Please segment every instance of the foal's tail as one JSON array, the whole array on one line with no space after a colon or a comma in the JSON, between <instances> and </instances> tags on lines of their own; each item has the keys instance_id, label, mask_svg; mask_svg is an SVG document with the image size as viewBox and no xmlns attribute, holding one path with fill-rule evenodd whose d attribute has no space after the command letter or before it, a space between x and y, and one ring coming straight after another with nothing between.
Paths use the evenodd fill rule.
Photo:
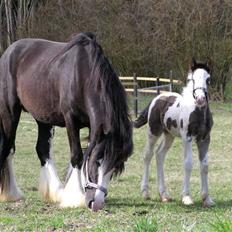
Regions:
<instances>
[{"instance_id":1,"label":"foal's tail","mask_svg":"<svg viewBox=\"0 0 232 232\"><path fill-rule=\"evenodd\" d=\"M148 114L151 102L148 104L148 105L142 112L139 116L133 123L133 127L138 128L139 128L146 124L148 120Z\"/></svg>"}]
</instances>

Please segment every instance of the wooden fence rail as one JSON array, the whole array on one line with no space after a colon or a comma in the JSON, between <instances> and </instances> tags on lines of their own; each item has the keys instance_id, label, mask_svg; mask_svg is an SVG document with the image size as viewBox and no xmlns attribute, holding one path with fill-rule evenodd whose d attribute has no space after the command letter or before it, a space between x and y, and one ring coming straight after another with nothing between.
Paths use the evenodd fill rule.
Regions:
<instances>
[{"instance_id":1,"label":"wooden fence rail","mask_svg":"<svg viewBox=\"0 0 232 232\"><path fill-rule=\"evenodd\" d=\"M140 93L147 94L147 93L159 95L160 93L167 92L167 91L161 90L165 88L169 91L172 92L174 83L176 85L180 85L182 82L179 80L174 80L170 74L170 78L156 77L139 77L135 74L132 76L120 76L119 78L124 86L126 91L126 92L133 93L133 103L134 113L137 118L138 110L138 93ZM139 83L141 83L142 82L152 82L156 85L147 87L141 88L139 88Z\"/></svg>"}]
</instances>

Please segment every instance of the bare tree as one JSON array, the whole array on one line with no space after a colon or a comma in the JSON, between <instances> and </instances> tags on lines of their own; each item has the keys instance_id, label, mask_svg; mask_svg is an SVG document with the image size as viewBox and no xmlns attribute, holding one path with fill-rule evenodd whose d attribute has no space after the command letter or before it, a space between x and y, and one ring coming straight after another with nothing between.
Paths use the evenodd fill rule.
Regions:
<instances>
[{"instance_id":1,"label":"bare tree","mask_svg":"<svg viewBox=\"0 0 232 232\"><path fill-rule=\"evenodd\" d=\"M3 46L4 41L3 36L3 16L2 18L3 12L3 1L1 0L0 3L0 54L2 53L4 49L4 44Z\"/></svg>"},{"instance_id":2,"label":"bare tree","mask_svg":"<svg viewBox=\"0 0 232 232\"><path fill-rule=\"evenodd\" d=\"M15 33L13 27L14 29L13 25L13 22L14 18L13 20L12 7L12 1L10 0L4 0L5 6L6 21L7 29L7 41L8 47L15 39Z\"/></svg>"}]
</instances>

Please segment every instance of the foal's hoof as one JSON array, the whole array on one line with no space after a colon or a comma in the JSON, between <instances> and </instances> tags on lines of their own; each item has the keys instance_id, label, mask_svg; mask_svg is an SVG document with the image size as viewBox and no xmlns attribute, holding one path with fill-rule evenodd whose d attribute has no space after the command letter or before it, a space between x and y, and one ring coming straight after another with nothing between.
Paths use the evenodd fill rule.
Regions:
<instances>
[{"instance_id":1,"label":"foal's hoof","mask_svg":"<svg viewBox=\"0 0 232 232\"><path fill-rule=\"evenodd\" d=\"M183 204L188 206L189 205L193 205L194 203L192 199L188 194L187 196L183 196L182 198L182 202Z\"/></svg>"},{"instance_id":2,"label":"foal's hoof","mask_svg":"<svg viewBox=\"0 0 232 232\"><path fill-rule=\"evenodd\" d=\"M207 208L215 206L215 202L210 198L212 197L207 196L209 197L206 197L203 201L203 207Z\"/></svg>"},{"instance_id":3,"label":"foal's hoof","mask_svg":"<svg viewBox=\"0 0 232 232\"><path fill-rule=\"evenodd\" d=\"M149 200L150 199L150 195L148 190L143 190L141 193L143 198L146 200Z\"/></svg>"},{"instance_id":4,"label":"foal's hoof","mask_svg":"<svg viewBox=\"0 0 232 232\"><path fill-rule=\"evenodd\" d=\"M163 194L160 194L161 200L163 203L170 202L172 201L172 198L168 195L170 194L165 193L161 193Z\"/></svg>"}]
</instances>

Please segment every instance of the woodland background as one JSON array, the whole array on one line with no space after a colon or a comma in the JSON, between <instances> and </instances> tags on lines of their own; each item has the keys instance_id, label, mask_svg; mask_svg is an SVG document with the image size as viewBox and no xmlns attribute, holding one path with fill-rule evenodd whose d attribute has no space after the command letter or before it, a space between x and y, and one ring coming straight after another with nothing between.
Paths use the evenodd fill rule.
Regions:
<instances>
[{"instance_id":1,"label":"woodland background","mask_svg":"<svg viewBox=\"0 0 232 232\"><path fill-rule=\"evenodd\" d=\"M208 57L213 61L212 84L212 92L223 92L229 99L231 86L232 40L232 0L226 0L142 0L59 0L0 0L0 55L15 40L26 37L39 37L59 41L67 41L77 32L90 31L95 33L107 56L111 61L116 71L121 75L132 75L135 71L138 75L149 76L168 76L171 69L175 79L185 80L189 59L193 56L198 60L204 61Z\"/></svg>"}]
</instances>

